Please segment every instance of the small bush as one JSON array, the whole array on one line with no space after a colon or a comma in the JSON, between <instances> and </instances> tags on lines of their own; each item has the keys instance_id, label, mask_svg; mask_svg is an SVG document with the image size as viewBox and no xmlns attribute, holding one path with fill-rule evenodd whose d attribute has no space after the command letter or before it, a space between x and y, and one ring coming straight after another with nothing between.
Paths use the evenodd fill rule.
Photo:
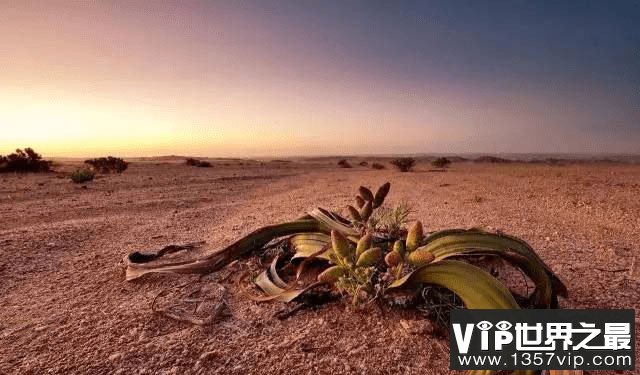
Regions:
<instances>
[{"instance_id":1,"label":"small bush","mask_svg":"<svg viewBox=\"0 0 640 375\"><path fill-rule=\"evenodd\" d=\"M203 167L212 167L212 165L210 162L204 161L199 160L194 158L187 158L186 160L186 164L190 166Z\"/></svg>"},{"instance_id":2,"label":"small bush","mask_svg":"<svg viewBox=\"0 0 640 375\"><path fill-rule=\"evenodd\" d=\"M78 169L70 175L72 182L77 183L82 183L94 180L95 174L93 171L86 169Z\"/></svg>"},{"instance_id":3,"label":"small bush","mask_svg":"<svg viewBox=\"0 0 640 375\"><path fill-rule=\"evenodd\" d=\"M120 158L110 156L104 157L85 160L85 163L91 166L93 170L99 173L121 173L128 168L128 162L127 162Z\"/></svg>"},{"instance_id":4,"label":"small bush","mask_svg":"<svg viewBox=\"0 0 640 375\"><path fill-rule=\"evenodd\" d=\"M380 163L374 162L374 164L373 162L371 166L373 169L382 170L380 169L385 169L385 166L384 165Z\"/></svg>"},{"instance_id":5,"label":"small bush","mask_svg":"<svg viewBox=\"0 0 640 375\"><path fill-rule=\"evenodd\" d=\"M451 165L451 161L445 157L439 157L431 162L432 165L437 168L445 168L449 166L450 163Z\"/></svg>"},{"instance_id":6,"label":"small bush","mask_svg":"<svg viewBox=\"0 0 640 375\"><path fill-rule=\"evenodd\" d=\"M343 159L339 161L337 165L342 168L352 168L351 164L345 159Z\"/></svg>"},{"instance_id":7,"label":"small bush","mask_svg":"<svg viewBox=\"0 0 640 375\"><path fill-rule=\"evenodd\" d=\"M363 161L358 164L361 166L368 166L368 162L364 161Z\"/></svg>"},{"instance_id":8,"label":"small bush","mask_svg":"<svg viewBox=\"0 0 640 375\"><path fill-rule=\"evenodd\" d=\"M6 156L0 155L0 172L16 172L20 173L33 172L46 172L50 171L51 161L42 160L42 156L30 148L25 148L24 150L18 149L13 153Z\"/></svg>"},{"instance_id":9,"label":"small bush","mask_svg":"<svg viewBox=\"0 0 640 375\"><path fill-rule=\"evenodd\" d=\"M415 165L415 159L408 157L404 157L406 158L401 158L391 161L391 164L398 168L401 172L408 172L412 170L414 165Z\"/></svg>"}]
</instances>

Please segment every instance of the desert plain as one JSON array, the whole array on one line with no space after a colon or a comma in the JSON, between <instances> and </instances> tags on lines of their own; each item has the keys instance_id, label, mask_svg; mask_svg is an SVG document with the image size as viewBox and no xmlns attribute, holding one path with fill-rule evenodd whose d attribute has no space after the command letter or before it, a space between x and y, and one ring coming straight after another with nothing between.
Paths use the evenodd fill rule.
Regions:
<instances>
[{"instance_id":1,"label":"desert plain","mask_svg":"<svg viewBox=\"0 0 640 375\"><path fill-rule=\"evenodd\" d=\"M568 286L570 297L560 301L563 308L640 308L640 165L613 163L580 163L564 165L532 164L455 163L445 172L432 172L427 164L420 162L412 173L401 173L387 165L387 169L376 170L356 165L349 169L338 168L334 159L280 161L214 160L211 168L194 168L177 161L152 159L133 162L123 174L104 175L84 185L75 184L55 173L0 176L0 373L5 374L313 374L317 373L408 374L449 374L448 341L429 334L424 316L416 312L371 307L355 311L348 303L337 301L318 308L301 310L282 321L273 316L284 307L279 303L256 303L243 296L231 269L205 278L189 275L151 275L129 282L125 281L123 259L130 251L158 249L170 244L203 240L214 250L261 226L295 218L317 206L341 210L351 202L359 185L376 187L389 180L392 185L387 204L408 201L427 230L479 227L515 235L527 240ZM188 283L220 283L226 286L229 315L209 326L194 326L151 313L150 305L160 291ZM73 161L57 166L61 172L74 170Z\"/></svg>"}]
</instances>

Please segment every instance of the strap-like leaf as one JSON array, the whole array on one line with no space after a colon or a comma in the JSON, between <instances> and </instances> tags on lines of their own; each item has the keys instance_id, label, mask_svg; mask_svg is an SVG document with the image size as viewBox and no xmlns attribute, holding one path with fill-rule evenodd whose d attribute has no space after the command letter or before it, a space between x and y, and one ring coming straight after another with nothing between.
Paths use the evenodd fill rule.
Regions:
<instances>
[{"instance_id":1,"label":"strap-like leaf","mask_svg":"<svg viewBox=\"0 0 640 375\"><path fill-rule=\"evenodd\" d=\"M469 230L462 230L454 229L434 233L427 237L424 246L420 247L433 253L436 261L456 256L475 254L490 254L499 256L519 267L536 283L536 290L532 298L535 306L541 308L552 306L556 303L556 294L566 296L566 288L550 269L527 243L515 237L499 234L490 233L475 229Z\"/></svg>"},{"instance_id":2,"label":"strap-like leaf","mask_svg":"<svg viewBox=\"0 0 640 375\"><path fill-rule=\"evenodd\" d=\"M281 279L277 272L277 265L279 258L279 256L275 256L270 265L269 270L269 275L274 284L279 287L285 289L289 289L290 285L285 282L285 281Z\"/></svg>"},{"instance_id":3,"label":"strap-like leaf","mask_svg":"<svg viewBox=\"0 0 640 375\"><path fill-rule=\"evenodd\" d=\"M345 219L334 213L328 211L321 208L317 208L309 212L309 215L325 226L329 230L335 230L340 232L346 236L352 236L359 237L359 233L354 228L350 226L349 222Z\"/></svg>"},{"instance_id":4,"label":"strap-like leaf","mask_svg":"<svg viewBox=\"0 0 640 375\"><path fill-rule=\"evenodd\" d=\"M242 291L251 299L258 302L271 301L290 302L309 291L324 284L322 282L317 282L307 286L302 289L283 289L274 284L269 278L267 271L263 271L253 282L266 294L262 296L256 296L251 294L245 290Z\"/></svg>"},{"instance_id":5,"label":"strap-like leaf","mask_svg":"<svg viewBox=\"0 0 640 375\"><path fill-rule=\"evenodd\" d=\"M129 256L125 260L127 265L126 280L132 280L148 273L176 273L187 274L191 273L204 274L216 271L244 255L261 248L273 239L298 233L313 232L329 232L326 226L313 219L307 219L262 227L237 240L226 247L209 255L195 260L167 262L159 264L154 262L144 263L138 263Z\"/></svg>"},{"instance_id":6,"label":"strap-like leaf","mask_svg":"<svg viewBox=\"0 0 640 375\"><path fill-rule=\"evenodd\" d=\"M490 274L478 267L460 261L450 260L445 260L436 263L432 263L416 270L393 283L389 289L414 287L423 283L439 285L452 291L461 298L467 308L472 309L518 309L519 307L509 290Z\"/></svg>"},{"instance_id":7,"label":"strap-like leaf","mask_svg":"<svg viewBox=\"0 0 640 375\"><path fill-rule=\"evenodd\" d=\"M299 289L287 290L279 287L270 280L266 270L257 276L254 282L264 293L264 296L254 296L247 293L250 299L258 302L269 301L274 301L289 302L297 298L300 294L304 292L304 289Z\"/></svg>"},{"instance_id":8,"label":"strap-like leaf","mask_svg":"<svg viewBox=\"0 0 640 375\"><path fill-rule=\"evenodd\" d=\"M327 250L316 257L329 260L329 256L331 239L329 235L322 233L302 233L291 236L290 241L295 250L295 253L292 259L301 258L306 258L315 254L316 254L323 249Z\"/></svg>"}]
</instances>

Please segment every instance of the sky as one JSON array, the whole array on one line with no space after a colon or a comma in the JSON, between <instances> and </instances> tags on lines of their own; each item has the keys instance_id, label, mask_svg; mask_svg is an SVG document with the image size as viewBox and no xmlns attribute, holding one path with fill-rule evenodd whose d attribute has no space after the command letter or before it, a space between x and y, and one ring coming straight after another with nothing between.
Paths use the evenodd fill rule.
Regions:
<instances>
[{"instance_id":1,"label":"sky","mask_svg":"<svg viewBox=\"0 0 640 375\"><path fill-rule=\"evenodd\" d=\"M640 153L640 1L380 1L56 1L0 0L0 154L30 146L47 156L151 156L155 155L256 156L502 152L545 153Z\"/></svg>"}]
</instances>

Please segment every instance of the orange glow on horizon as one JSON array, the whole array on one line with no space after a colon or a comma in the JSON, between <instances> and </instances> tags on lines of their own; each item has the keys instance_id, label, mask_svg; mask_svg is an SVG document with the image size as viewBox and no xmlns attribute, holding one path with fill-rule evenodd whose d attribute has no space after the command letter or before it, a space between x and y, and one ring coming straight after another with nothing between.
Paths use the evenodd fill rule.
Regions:
<instances>
[{"instance_id":1,"label":"orange glow on horizon","mask_svg":"<svg viewBox=\"0 0 640 375\"><path fill-rule=\"evenodd\" d=\"M0 4L0 155L28 146L48 157L81 157L110 154L125 156L184 155L219 156L269 156L451 152L588 152L636 150L639 137L629 129L627 114L635 115L632 101L617 92L554 86L541 89L536 80L529 85L504 79L497 69L478 79L472 60L456 59L455 51L467 58L465 45L453 46L451 56L412 55L418 50L455 37L466 38L464 33L446 33L443 39L425 29L419 40L406 38L404 48L384 37L405 38L403 33L384 33L365 16L359 25L333 16L326 8L322 24L308 25L299 9L283 8L237 2L24 2ZM404 31L414 32L436 25L414 17L410 12L389 15L403 15L418 23ZM441 61L450 63L463 61L456 70L446 71ZM345 34L328 26L333 22L349 31ZM614 122L619 132L602 131ZM353 17L364 11L347 7Z\"/></svg>"}]
</instances>

